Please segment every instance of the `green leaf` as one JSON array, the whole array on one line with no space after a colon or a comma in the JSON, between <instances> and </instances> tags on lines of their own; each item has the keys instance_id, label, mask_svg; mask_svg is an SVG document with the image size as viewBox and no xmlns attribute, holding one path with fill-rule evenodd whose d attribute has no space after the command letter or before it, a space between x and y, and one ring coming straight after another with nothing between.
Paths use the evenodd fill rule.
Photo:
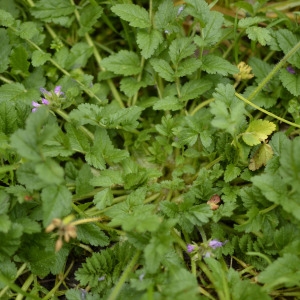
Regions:
<instances>
[{"instance_id":1,"label":"green leaf","mask_svg":"<svg viewBox=\"0 0 300 300\"><path fill-rule=\"evenodd\" d=\"M211 113L215 116L212 122L213 126L224 130L233 135L237 132L239 128L245 121L245 115L244 117L245 111L244 104L236 98L234 89L231 85L227 84L227 85L220 84L216 89L216 93L213 94L215 101L210 104L211 109Z\"/></svg>"},{"instance_id":2,"label":"green leaf","mask_svg":"<svg viewBox=\"0 0 300 300\"><path fill-rule=\"evenodd\" d=\"M72 47L68 56L65 62L65 68L69 69L80 68L86 65L89 58L93 53L93 49L91 46L84 42L78 42Z\"/></svg>"},{"instance_id":3,"label":"green leaf","mask_svg":"<svg viewBox=\"0 0 300 300\"><path fill-rule=\"evenodd\" d=\"M224 173L224 178L225 182L229 182L238 177L241 172L241 169L233 164L228 164Z\"/></svg>"},{"instance_id":4,"label":"green leaf","mask_svg":"<svg viewBox=\"0 0 300 300\"><path fill-rule=\"evenodd\" d=\"M21 23L20 29L19 33L21 38L26 39L28 39L35 43L39 45L44 41L45 36L42 34L41 33L43 29L42 28L37 22L33 22L29 21L30 22L25 22Z\"/></svg>"},{"instance_id":5,"label":"green leaf","mask_svg":"<svg viewBox=\"0 0 300 300\"><path fill-rule=\"evenodd\" d=\"M196 46L192 43L192 39L189 37L182 37L180 38L174 39L169 48L169 54L172 62L176 65L182 60L187 57L193 55L196 50Z\"/></svg>"},{"instance_id":6,"label":"green leaf","mask_svg":"<svg viewBox=\"0 0 300 300\"><path fill-rule=\"evenodd\" d=\"M298 267L300 263L300 259L297 255L289 254L284 254L283 257L280 257L276 260L263 271L258 275L258 281L264 283L266 290L270 291L283 286L287 288L300 285L300 272Z\"/></svg>"},{"instance_id":7,"label":"green leaf","mask_svg":"<svg viewBox=\"0 0 300 300\"><path fill-rule=\"evenodd\" d=\"M175 74L176 77L181 77L185 76L190 75L196 71L201 67L202 63L200 60L193 57L190 57L180 62Z\"/></svg>"},{"instance_id":8,"label":"green leaf","mask_svg":"<svg viewBox=\"0 0 300 300\"><path fill-rule=\"evenodd\" d=\"M78 152L85 153L89 151L90 149L90 142L86 135L81 131L77 128L69 123L67 123L66 126L67 134L69 138L72 149Z\"/></svg>"},{"instance_id":9,"label":"green leaf","mask_svg":"<svg viewBox=\"0 0 300 300\"><path fill-rule=\"evenodd\" d=\"M14 223L12 223L11 227L7 233L4 233L0 232L0 241L1 239L0 248L0 262L7 260L10 260L10 258L17 250L18 249L21 242L22 230L22 226L18 224Z\"/></svg>"},{"instance_id":10,"label":"green leaf","mask_svg":"<svg viewBox=\"0 0 300 300\"><path fill-rule=\"evenodd\" d=\"M36 2L34 7L31 9L32 11L33 16L44 21L45 22L52 22L56 24L59 24L63 26L68 26L70 19L68 16L73 14L75 10L75 7L70 1L66 0L41 0L37 2Z\"/></svg>"},{"instance_id":11,"label":"green leaf","mask_svg":"<svg viewBox=\"0 0 300 300\"><path fill-rule=\"evenodd\" d=\"M160 99L156 102L155 103L153 107L154 110L170 110L174 111L179 110L183 107L183 105L176 96L167 96L166 98Z\"/></svg>"},{"instance_id":12,"label":"green leaf","mask_svg":"<svg viewBox=\"0 0 300 300\"><path fill-rule=\"evenodd\" d=\"M238 23L238 27L245 28L247 28L251 26L265 21L267 19L263 17L254 16L256 17L248 17L240 19Z\"/></svg>"},{"instance_id":13,"label":"green leaf","mask_svg":"<svg viewBox=\"0 0 300 300\"><path fill-rule=\"evenodd\" d=\"M280 73L280 77L279 77L283 85L289 92L295 96L299 96L300 94L300 76L296 74L290 74L286 69L282 69Z\"/></svg>"},{"instance_id":14,"label":"green leaf","mask_svg":"<svg viewBox=\"0 0 300 300\"><path fill-rule=\"evenodd\" d=\"M89 166L86 164L84 164L79 171L76 177L76 196L80 197L81 196L90 193L93 189L89 182L92 177L93 177L90 166Z\"/></svg>"},{"instance_id":15,"label":"green leaf","mask_svg":"<svg viewBox=\"0 0 300 300\"><path fill-rule=\"evenodd\" d=\"M115 73L116 74L124 75L126 76L139 74L142 70L142 68L140 65L140 59L138 55L134 52L133 52L126 50L122 50L115 54L114 54L102 60L101 65L106 69Z\"/></svg>"},{"instance_id":16,"label":"green leaf","mask_svg":"<svg viewBox=\"0 0 300 300\"><path fill-rule=\"evenodd\" d=\"M14 262L12 262L9 260L1 262L0 263L0 272L7 278L11 281L13 281L17 276L17 269ZM0 289L2 289L6 287L5 283L0 281ZM5 297L4 295L4 299L6 299Z\"/></svg>"},{"instance_id":17,"label":"green leaf","mask_svg":"<svg viewBox=\"0 0 300 300\"><path fill-rule=\"evenodd\" d=\"M118 4L114 6L112 6L111 10L122 19L129 22L129 24L133 27L142 28L146 28L151 26L150 18L148 13L146 9L140 6L133 4Z\"/></svg>"},{"instance_id":18,"label":"green leaf","mask_svg":"<svg viewBox=\"0 0 300 300\"><path fill-rule=\"evenodd\" d=\"M8 83L10 84L5 84L0 87L0 91L1 95L0 103L3 101L13 101L20 100L23 94L27 92L25 88L22 84L18 83Z\"/></svg>"},{"instance_id":19,"label":"green leaf","mask_svg":"<svg viewBox=\"0 0 300 300\"><path fill-rule=\"evenodd\" d=\"M88 163L95 167L103 170L106 166L106 163L111 164L117 163L129 156L128 151L114 148L111 142L106 130L101 128L97 128L95 135L94 143L92 147L91 146L91 151L87 153L85 157Z\"/></svg>"},{"instance_id":20,"label":"green leaf","mask_svg":"<svg viewBox=\"0 0 300 300\"><path fill-rule=\"evenodd\" d=\"M98 192L94 197L93 202L98 209L101 210L107 207L107 206L111 206L113 201L113 196L112 192L110 188L106 188Z\"/></svg>"},{"instance_id":21,"label":"green leaf","mask_svg":"<svg viewBox=\"0 0 300 300\"><path fill-rule=\"evenodd\" d=\"M287 54L289 50L290 50L298 43L299 39L299 37L290 31L286 29L279 29L276 33L276 37L279 45L284 54ZM289 64L290 63L298 68L300 68L300 51L298 51L292 55L288 60Z\"/></svg>"},{"instance_id":22,"label":"green leaf","mask_svg":"<svg viewBox=\"0 0 300 300\"><path fill-rule=\"evenodd\" d=\"M6 101L2 101L4 102L0 102L0 131L7 135L11 134L18 128L17 124L17 120L18 118L16 109L14 103L13 103Z\"/></svg>"},{"instance_id":23,"label":"green leaf","mask_svg":"<svg viewBox=\"0 0 300 300\"><path fill-rule=\"evenodd\" d=\"M72 204L72 195L66 186L62 185L51 185L53 186L48 186L43 189L41 194L43 214L43 221L44 227L48 226L54 218L61 218L67 216L71 212Z\"/></svg>"},{"instance_id":24,"label":"green leaf","mask_svg":"<svg viewBox=\"0 0 300 300\"><path fill-rule=\"evenodd\" d=\"M32 59L32 64L35 68L36 67L46 64L44 63L49 60L51 58L51 54L42 52L38 50L37 50L32 53L31 61Z\"/></svg>"},{"instance_id":25,"label":"green leaf","mask_svg":"<svg viewBox=\"0 0 300 300\"><path fill-rule=\"evenodd\" d=\"M235 74L239 72L238 68L226 60L218 56L210 54L207 55L202 58L203 65L202 63L202 69L208 73L211 74L220 74L224 76L228 75L229 74Z\"/></svg>"},{"instance_id":26,"label":"green leaf","mask_svg":"<svg viewBox=\"0 0 300 300\"><path fill-rule=\"evenodd\" d=\"M1 56L0 65L0 73L2 73L7 70L9 62L9 55L11 51L11 47L9 37L6 30L4 28L0 28L0 40L2 41L2 45L0 48L0 58ZM0 11L0 21L1 19L1 9Z\"/></svg>"},{"instance_id":27,"label":"green leaf","mask_svg":"<svg viewBox=\"0 0 300 300\"><path fill-rule=\"evenodd\" d=\"M79 36L83 36L91 30L93 26L97 21L99 19L103 12L103 8L98 5L94 5L91 4L84 6L80 12L80 29L78 30L78 34Z\"/></svg>"},{"instance_id":28,"label":"green leaf","mask_svg":"<svg viewBox=\"0 0 300 300\"><path fill-rule=\"evenodd\" d=\"M250 146L257 145L266 140L271 133L276 130L276 125L273 123L266 120L258 119L260 120L255 120L251 122L242 137L245 143Z\"/></svg>"},{"instance_id":29,"label":"green leaf","mask_svg":"<svg viewBox=\"0 0 300 300\"><path fill-rule=\"evenodd\" d=\"M15 48L14 48L11 53L10 62L12 68L12 72L15 74L20 74L24 77L28 75L29 74L28 69L30 64L27 59L28 59L28 54L24 47L23 46L19 46Z\"/></svg>"},{"instance_id":30,"label":"green leaf","mask_svg":"<svg viewBox=\"0 0 300 300\"><path fill-rule=\"evenodd\" d=\"M120 90L126 94L126 96L131 97L135 95L139 90L142 87L146 87L147 85L147 83L143 81L139 81L135 78L131 77L123 77L120 82Z\"/></svg>"},{"instance_id":31,"label":"green leaf","mask_svg":"<svg viewBox=\"0 0 300 300\"><path fill-rule=\"evenodd\" d=\"M124 184L122 176L122 172L119 170L103 170L102 172L101 170L100 176L96 176L91 179L90 182L93 186L110 187L114 185L120 185Z\"/></svg>"},{"instance_id":32,"label":"green leaf","mask_svg":"<svg viewBox=\"0 0 300 300\"><path fill-rule=\"evenodd\" d=\"M251 26L253 27L248 27L246 30L247 36L248 34L249 39L256 41L257 41L262 45L264 46L270 43L271 39L270 29L258 27L256 26Z\"/></svg>"},{"instance_id":33,"label":"green leaf","mask_svg":"<svg viewBox=\"0 0 300 300\"><path fill-rule=\"evenodd\" d=\"M300 186L295 183L299 182L299 178L300 174L299 172L300 168L300 158L298 154L298 152L300 148L300 138L296 137L293 141L288 141L285 145L280 157L280 162L281 166L279 171L281 176L282 176L284 182L292 187L292 190L296 190L300 193Z\"/></svg>"},{"instance_id":34,"label":"green leaf","mask_svg":"<svg viewBox=\"0 0 300 300\"><path fill-rule=\"evenodd\" d=\"M169 24L175 21L176 19L177 11L172 2L168 1L163 1L159 6L157 11L154 16L154 22L155 26L154 27L161 30L166 30Z\"/></svg>"},{"instance_id":35,"label":"green leaf","mask_svg":"<svg viewBox=\"0 0 300 300\"><path fill-rule=\"evenodd\" d=\"M2 26L9 27L13 25L15 20L14 19L12 15L8 12L4 10L0 9L0 25Z\"/></svg>"},{"instance_id":36,"label":"green leaf","mask_svg":"<svg viewBox=\"0 0 300 300\"><path fill-rule=\"evenodd\" d=\"M202 79L193 79L184 84L181 90L181 94L180 101L187 101L192 99L196 99L198 97L203 94L212 87L212 82L208 80Z\"/></svg>"},{"instance_id":37,"label":"green leaf","mask_svg":"<svg viewBox=\"0 0 300 300\"><path fill-rule=\"evenodd\" d=\"M166 80L170 82L173 82L174 80L174 72L169 63L166 61L162 59L160 59L154 58L156 59L151 59L150 62L154 69L159 75L161 77Z\"/></svg>"},{"instance_id":38,"label":"green leaf","mask_svg":"<svg viewBox=\"0 0 300 300\"><path fill-rule=\"evenodd\" d=\"M76 227L76 231L78 240L89 245L95 246L99 246L103 247L108 245L109 241L108 237L104 234L96 224L88 223L90 224L83 224Z\"/></svg>"},{"instance_id":39,"label":"green leaf","mask_svg":"<svg viewBox=\"0 0 300 300\"><path fill-rule=\"evenodd\" d=\"M266 166L267 162L273 157L273 151L270 145L268 144L263 143L255 153L251 159L250 158L249 169L253 171L254 171L259 169L260 167L265 166Z\"/></svg>"},{"instance_id":40,"label":"green leaf","mask_svg":"<svg viewBox=\"0 0 300 300\"><path fill-rule=\"evenodd\" d=\"M210 17L208 20L208 22L201 32L201 36L197 35L194 38L194 42L200 47L209 47L214 45L219 42L222 35L222 26L224 19L223 15L220 13L216 11L211 11L210 13Z\"/></svg>"},{"instance_id":41,"label":"green leaf","mask_svg":"<svg viewBox=\"0 0 300 300\"><path fill-rule=\"evenodd\" d=\"M0 214L0 232L7 233L11 226L11 222L9 216L5 214Z\"/></svg>"},{"instance_id":42,"label":"green leaf","mask_svg":"<svg viewBox=\"0 0 300 300\"><path fill-rule=\"evenodd\" d=\"M205 26L208 21L210 17L210 12L208 4L203 0L187 0L184 2L188 5L185 8L185 12L190 15L197 19L200 23L201 27L205 27Z\"/></svg>"},{"instance_id":43,"label":"green leaf","mask_svg":"<svg viewBox=\"0 0 300 300\"><path fill-rule=\"evenodd\" d=\"M154 29L153 29L149 32L146 30L140 30L138 31L136 41L138 45L141 50L141 55L146 59L150 58L154 53L155 51L162 42L163 40L163 36L158 30Z\"/></svg>"},{"instance_id":44,"label":"green leaf","mask_svg":"<svg viewBox=\"0 0 300 300\"><path fill-rule=\"evenodd\" d=\"M46 183L50 185L51 184L59 184L63 182L64 176L64 170L58 163L53 160L49 158L46 159L45 159L41 162L37 163L35 169L37 175Z\"/></svg>"}]
</instances>

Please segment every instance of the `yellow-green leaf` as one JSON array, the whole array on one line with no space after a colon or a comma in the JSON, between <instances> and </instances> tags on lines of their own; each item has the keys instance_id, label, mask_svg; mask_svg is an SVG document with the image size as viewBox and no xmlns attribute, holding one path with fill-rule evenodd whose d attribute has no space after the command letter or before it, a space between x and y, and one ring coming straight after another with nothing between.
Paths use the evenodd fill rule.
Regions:
<instances>
[{"instance_id":1,"label":"yellow-green leaf","mask_svg":"<svg viewBox=\"0 0 300 300\"><path fill-rule=\"evenodd\" d=\"M255 153L253 157L250 159L249 168L249 169L253 171L257 170L263 166L264 165L265 166L268 160L272 158L273 156L273 150L269 144L267 144L263 143Z\"/></svg>"},{"instance_id":2,"label":"yellow-green leaf","mask_svg":"<svg viewBox=\"0 0 300 300\"><path fill-rule=\"evenodd\" d=\"M264 120L259 119L261 120L255 120L250 123L247 129L243 134L243 139L246 144L250 146L256 145L263 141L267 139L270 134L276 129L276 125L274 123Z\"/></svg>"}]
</instances>

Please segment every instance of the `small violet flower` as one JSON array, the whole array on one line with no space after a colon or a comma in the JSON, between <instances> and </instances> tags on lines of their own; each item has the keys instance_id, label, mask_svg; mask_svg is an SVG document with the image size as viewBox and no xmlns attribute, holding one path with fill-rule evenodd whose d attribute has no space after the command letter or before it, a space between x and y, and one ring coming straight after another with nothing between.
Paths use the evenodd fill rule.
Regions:
<instances>
[{"instance_id":1,"label":"small violet flower","mask_svg":"<svg viewBox=\"0 0 300 300\"><path fill-rule=\"evenodd\" d=\"M62 93L61 90L61 86L56 86L54 89L54 93L58 96L64 95L63 91Z\"/></svg>"},{"instance_id":2,"label":"small violet flower","mask_svg":"<svg viewBox=\"0 0 300 300\"><path fill-rule=\"evenodd\" d=\"M188 244L187 247L187 252L190 253L195 249L195 246L190 244Z\"/></svg>"},{"instance_id":3,"label":"small violet flower","mask_svg":"<svg viewBox=\"0 0 300 300\"><path fill-rule=\"evenodd\" d=\"M291 74L296 74L296 72L292 66L289 66L285 69Z\"/></svg>"},{"instance_id":4,"label":"small violet flower","mask_svg":"<svg viewBox=\"0 0 300 300\"><path fill-rule=\"evenodd\" d=\"M32 105L33 107L32 112L36 112L34 111L38 110L36 109L42 105L37 102L33 101L32 100ZM49 101L43 98L42 100L42 104L47 105L49 105Z\"/></svg>"},{"instance_id":5,"label":"small violet flower","mask_svg":"<svg viewBox=\"0 0 300 300\"><path fill-rule=\"evenodd\" d=\"M223 246L226 242L224 242L224 243L217 240L211 240L208 244L212 249L216 249Z\"/></svg>"},{"instance_id":6,"label":"small violet flower","mask_svg":"<svg viewBox=\"0 0 300 300\"><path fill-rule=\"evenodd\" d=\"M180 6L177 13L177 16L179 16L184 9L184 6Z\"/></svg>"}]
</instances>

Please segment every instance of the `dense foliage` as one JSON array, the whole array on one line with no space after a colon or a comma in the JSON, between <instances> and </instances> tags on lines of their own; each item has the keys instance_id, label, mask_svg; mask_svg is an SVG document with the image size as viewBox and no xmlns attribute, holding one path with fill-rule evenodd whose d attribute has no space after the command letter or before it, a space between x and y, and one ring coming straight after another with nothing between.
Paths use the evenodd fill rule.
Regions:
<instances>
[{"instance_id":1,"label":"dense foliage","mask_svg":"<svg viewBox=\"0 0 300 300\"><path fill-rule=\"evenodd\" d=\"M269 3L265 0L237 2L226 8L226 4L201 0L172 1L168 0L131 1L121 0L0 0L0 7L0 181L0 299L67 299L71 300L122 299L235 299L297 299L300 295L300 47L297 1Z\"/></svg>"}]
</instances>

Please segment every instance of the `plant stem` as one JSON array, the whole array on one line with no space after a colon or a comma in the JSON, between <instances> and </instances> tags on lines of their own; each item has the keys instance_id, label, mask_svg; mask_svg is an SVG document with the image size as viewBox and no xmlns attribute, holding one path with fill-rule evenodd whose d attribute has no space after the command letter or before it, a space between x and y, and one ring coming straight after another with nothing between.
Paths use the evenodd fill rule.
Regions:
<instances>
[{"instance_id":1,"label":"plant stem","mask_svg":"<svg viewBox=\"0 0 300 300\"><path fill-rule=\"evenodd\" d=\"M112 292L108 298L108 300L116 300L121 290L123 285L126 281L130 273L138 260L139 257L141 253L141 251L137 251L136 253L122 274L118 282L114 288Z\"/></svg>"},{"instance_id":2,"label":"plant stem","mask_svg":"<svg viewBox=\"0 0 300 300\"><path fill-rule=\"evenodd\" d=\"M259 110L264 113L280 121L295 127L300 128L300 125L289 121L278 116L256 105L238 93L235 93L236 97L237 97L241 100L258 110Z\"/></svg>"},{"instance_id":3,"label":"plant stem","mask_svg":"<svg viewBox=\"0 0 300 300\"><path fill-rule=\"evenodd\" d=\"M265 86L275 75L282 67L291 56L297 52L300 48L300 42L298 42L282 59L264 79L253 92L249 95L248 100L251 101Z\"/></svg>"}]
</instances>

